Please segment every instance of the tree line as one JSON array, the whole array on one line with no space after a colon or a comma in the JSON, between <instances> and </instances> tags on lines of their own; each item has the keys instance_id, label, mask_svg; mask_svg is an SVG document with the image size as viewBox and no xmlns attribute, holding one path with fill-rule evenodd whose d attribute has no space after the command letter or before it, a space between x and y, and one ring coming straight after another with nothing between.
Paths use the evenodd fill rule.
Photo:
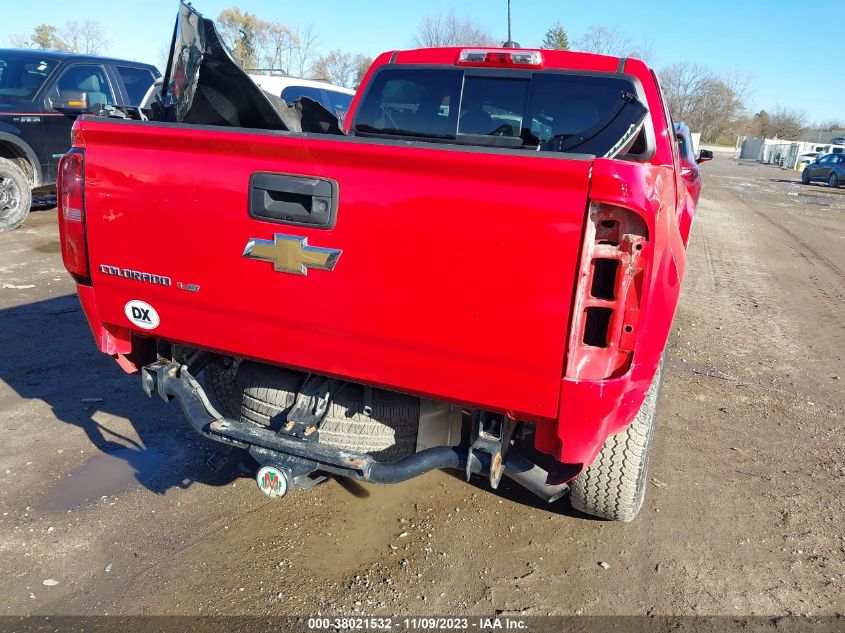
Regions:
<instances>
[{"instance_id":1,"label":"tree line","mask_svg":"<svg viewBox=\"0 0 845 633\"><path fill-rule=\"evenodd\" d=\"M683 61L659 69L658 76L674 121L686 122L693 131L701 132L702 143L733 143L738 135L795 139L805 133L810 125L804 113L780 106L752 114L747 107L751 86L751 78L740 73L717 73L700 64ZM237 62L246 70L275 70L294 76L325 80L338 85L356 89L373 60L366 54L333 49L321 54L321 39L314 25L296 27L263 18L235 6L220 12L216 20L219 32ZM601 54L638 58L650 63L654 46L647 40L638 41L617 28L594 25L572 40L562 23L557 22L547 30L542 41L528 44L559 50L577 50ZM69 21L62 29L45 23L38 25L30 35L14 34L9 38L12 45L19 48L52 49L99 55L111 45L102 26L96 20ZM473 20L450 12L427 15L420 22L411 43L414 47L460 46L494 46L502 44L491 32ZM819 129L841 129L841 122L831 121L819 125Z\"/></svg>"},{"instance_id":2,"label":"tree line","mask_svg":"<svg viewBox=\"0 0 845 633\"><path fill-rule=\"evenodd\" d=\"M702 143L734 144L738 136L798 139L809 129L809 123L805 113L780 106L775 107L771 112L764 110L752 115L746 107L752 85L751 78L741 72L718 73L700 64L686 61L663 66L657 73L670 112L675 122L685 122L694 132L700 132ZM626 33L600 26L592 26L575 43L574 49L594 53L637 58L649 62L653 56L650 43L634 42ZM563 25L557 23L548 30L542 43L543 48L570 50L569 39ZM840 129L836 120L819 125L821 129L833 130Z\"/></svg>"},{"instance_id":3,"label":"tree line","mask_svg":"<svg viewBox=\"0 0 845 633\"><path fill-rule=\"evenodd\" d=\"M49 50L54 50L93 55L102 54L110 45L110 40L106 37L104 29L99 22L92 20L68 21L62 28L43 23L36 26L31 34L14 33L9 36L9 43L15 48Z\"/></svg>"},{"instance_id":4,"label":"tree line","mask_svg":"<svg viewBox=\"0 0 845 633\"><path fill-rule=\"evenodd\" d=\"M283 24L277 21L265 21L254 14L233 7L221 11L216 21L220 34L236 61L246 70L275 70L294 76L327 80L335 84L352 88L356 88L373 59L359 53L350 53L335 49L319 56L320 37L313 25L298 27Z\"/></svg>"},{"instance_id":5,"label":"tree line","mask_svg":"<svg viewBox=\"0 0 845 633\"><path fill-rule=\"evenodd\" d=\"M738 136L774 137L788 139L797 139L807 131L809 124L804 113L779 106L771 110L750 114L747 107L751 86L751 78L741 73L718 73L698 64L690 62L678 62L664 67L657 73L673 119L678 122L684 121L694 131L701 133L702 142L733 144ZM636 58L651 63L653 56L653 44L646 40L638 41L618 28L595 25L588 28L578 37L571 40L564 26L558 21L547 30L542 41L528 44L547 49L581 51L614 56ZM485 46L502 44L490 32L469 19L459 17L453 12L425 17L418 27L413 44L420 47L439 46ZM838 122L832 121L820 125L820 129L841 129Z\"/></svg>"}]
</instances>

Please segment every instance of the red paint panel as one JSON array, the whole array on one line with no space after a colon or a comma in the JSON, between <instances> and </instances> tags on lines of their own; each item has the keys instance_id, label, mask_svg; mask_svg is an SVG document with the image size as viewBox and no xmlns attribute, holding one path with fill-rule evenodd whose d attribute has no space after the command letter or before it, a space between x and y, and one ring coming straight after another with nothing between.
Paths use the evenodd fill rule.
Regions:
<instances>
[{"instance_id":1,"label":"red paint panel","mask_svg":"<svg viewBox=\"0 0 845 633\"><path fill-rule=\"evenodd\" d=\"M279 134L86 120L81 125L86 143L86 203L92 280L101 321L130 328L123 306L133 298L149 302L160 315L161 325L149 335L445 400L532 417L556 418L572 291L587 199L590 162L548 157L421 148ZM258 171L305 175L333 179L339 184L339 212L334 230L317 230L258 221L247 216L249 176ZM343 250L334 271L311 270L306 277L274 272L272 264L241 257L248 239L272 239L274 232L309 238L309 245ZM173 287L163 287L99 273L101 264L172 277ZM200 285L199 293L177 290L177 282Z\"/></svg>"},{"instance_id":2,"label":"red paint panel","mask_svg":"<svg viewBox=\"0 0 845 633\"><path fill-rule=\"evenodd\" d=\"M555 438L545 426L538 435L537 448L553 455L562 462L587 466L592 462L608 436L622 431L632 422L642 403L665 349L675 311L677 307L686 258L686 252L679 227L676 203L676 171L672 166L646 165L601 159L593 162L591 202L628 208L638 213L647 223L649 237L648 258L636 320L636 340L629 370L623 375L603 380L587 380L566 377L560 384L561 403Z\"/></svg>"},{"instance_id":3,"label":"red paint panel","mask_svg":"<svg viewBox=\"0 0 845 633\"><path fill-rule=\"evenodd\" d=\"M99 350L104 353L112 356L126 354L132 351L131 334L129 328L121 326L106 326L100 321L96 305L94 291L91 286L77 284L77 293L84 313L94 336L95 342Z\"/></svg>"}]
</instances>

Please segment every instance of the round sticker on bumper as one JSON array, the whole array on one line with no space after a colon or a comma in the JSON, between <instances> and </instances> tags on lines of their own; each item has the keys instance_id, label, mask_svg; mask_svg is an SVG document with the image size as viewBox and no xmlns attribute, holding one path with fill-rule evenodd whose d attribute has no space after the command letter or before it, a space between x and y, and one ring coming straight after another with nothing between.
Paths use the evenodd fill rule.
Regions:
<instances>
[{"instance_id":1,"label":"round sticker on bumper","mask_svg":"<svg viewBox=\"0 0 845 633\"><path fill-rule=\"evenodd\" d=\"M143 329L152 330L159 326L160 322L159 316L153 307L145 302L137 300L127 302L124 311L128 320L135 325Z\"/></svg>"}]
</instances>

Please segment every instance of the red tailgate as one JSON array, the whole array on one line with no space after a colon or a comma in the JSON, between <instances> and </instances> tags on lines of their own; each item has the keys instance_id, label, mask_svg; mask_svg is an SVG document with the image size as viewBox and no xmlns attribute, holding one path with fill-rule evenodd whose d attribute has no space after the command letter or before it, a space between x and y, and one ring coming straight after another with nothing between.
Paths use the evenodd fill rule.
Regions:
<instances>
[{"instance_id":1,"label":"red tailgate","mask_svg":"<svg viewBox=\"0 0 845 633\"><path fill-rule=\"evenodd\" d=\"M153 124L85 120L81 125L86 145L86 195L89 253L98 312L103 322L133 327L123 312L128 302L138 299L154 307L161 323L149 333L166 339L442 399L532 416L555 417L572 293L587 198L590 161L536 155L412 147L403 144ZM278 224L248 216L250 178L258 172L311 176L337 182L336 226L326 230ZM272 240L275 234L307 238L310 246L343 251L332 270L311 269L306 276L275 271L272 263L242 256L249 240ZM171 287L101 273L100 265L171 277ZM200 286L195 293L177 287L178 283Z\"/></svg>"}]
</instances>

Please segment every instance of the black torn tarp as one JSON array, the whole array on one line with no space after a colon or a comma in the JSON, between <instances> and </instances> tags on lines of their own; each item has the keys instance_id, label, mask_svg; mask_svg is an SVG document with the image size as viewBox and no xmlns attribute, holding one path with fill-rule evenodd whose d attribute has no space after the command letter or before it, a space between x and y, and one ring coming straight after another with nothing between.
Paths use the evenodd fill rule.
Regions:
<instances>
[{"instance_id":1,"label":"black torn tarp","mask_svg":"<svg viewBox=\"0 0 845 633\"><path fill-rule=\"evenodd\" d=\"M342 134L337 117L317 102L304 97L290 106L280 98L261 90L235 61L222 41L213 21L205 18L182 0L177 18L168 62L162 84L162 92L151 106L152 120L201 125L209 125L331 134Z\"/></svg>"},{"instance_id":2,"label":"black torn tarp","mask_svg":"<svg viewBox=\"0 0 845 633\"><path fill-rule=\"evenodd\" d=\"M274 94L264 91L265 95L279 114L287 126L287 129L293 132L305 132L329 134L343 134L338 117L317 101L304 96L290 104Z\"/></svg>"}]
</instances>

